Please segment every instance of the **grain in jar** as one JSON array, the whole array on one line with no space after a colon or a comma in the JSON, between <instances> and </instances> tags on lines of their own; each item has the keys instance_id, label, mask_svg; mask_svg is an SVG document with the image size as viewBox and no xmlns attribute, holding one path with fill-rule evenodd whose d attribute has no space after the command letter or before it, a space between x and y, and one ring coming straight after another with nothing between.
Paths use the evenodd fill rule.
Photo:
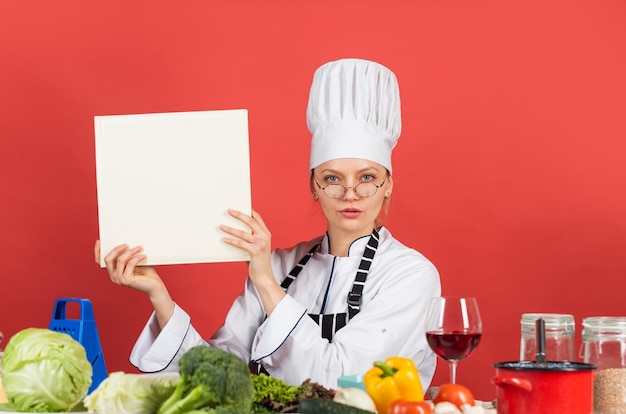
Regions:
<instances>
[{"instance_id":1,"label":"grain in jar","mask_svg":"<svg viewBox=\"0 0 626 414\"><path fill-rule=\"evenodd\" d=\"M626 317L590 317L583 319L583 329L582 334L585 363L595 364L597 368L596 377L594 383L594 414L621 414L626 413Z\"/></svg>"}]
</instances>

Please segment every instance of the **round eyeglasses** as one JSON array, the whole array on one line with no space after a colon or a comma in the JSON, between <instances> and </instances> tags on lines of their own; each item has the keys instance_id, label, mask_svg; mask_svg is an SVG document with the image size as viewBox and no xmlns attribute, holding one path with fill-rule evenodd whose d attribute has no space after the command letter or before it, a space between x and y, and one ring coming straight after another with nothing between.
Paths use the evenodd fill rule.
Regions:
<instances>
[{"instance_id":1,"label":"round eyeglasses","mask_svg":"<svg viewBox=\"0 0 626 414\"><path fill-rule=\"evenodd\" d=\"M373 196L379 188L383 186L386 181L387 175L380 185L377 185L371 182L364 182L352 187L347 187L340 184L329 184L323 187L318 183L316 178L314 177L315 183L319 189L323 191L326 196L333 199L338 199L343 198L349 189L351 189L361 198L365 198Z\"/></svg>"}]
</instances>

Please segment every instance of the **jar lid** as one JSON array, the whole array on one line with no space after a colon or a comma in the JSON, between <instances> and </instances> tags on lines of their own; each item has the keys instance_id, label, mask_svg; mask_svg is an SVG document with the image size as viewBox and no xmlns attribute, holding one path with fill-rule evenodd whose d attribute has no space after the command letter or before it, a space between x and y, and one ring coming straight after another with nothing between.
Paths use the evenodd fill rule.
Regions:
<instances>
[{"instance_id":1,"label":"jar lid","mask_svg":"<svg viewBox=\"0 0 626 414\"><path fill-rule=\"evenodd\" d=\"M597 317L591 317L583 318L582 323L584 327L602 327L622 329L626 327L626 317L622 316L601 316Z\"/></svg>"},{"instance_id":2,"label":"jar lid","mask_svg":"<svg viewBox=\"0 0 626 414\"><path fill-rule=\"evenodd\" d=\"M534 328L536 320L540 319L540 318L544 320L546 329L554 328L567 327L574 327L574 319L573 315L569 314L545 313L526 313L522 315L521 324L524 326L529 326Z\"/></svg>"},{"instance_id":3,"label":"jar lid","mask_svg":"<svg viewBox=\"0 0 626 414\"><path fill-rule=\"evenodd\" d=\"M587 339L596 336L600 336L606 339L612 338L619 339L626 337L626 317L616 316L602 316L600 317L590 317L584 318L582 322L583 328L583 339Z\"/></svg>"}]
</instances>

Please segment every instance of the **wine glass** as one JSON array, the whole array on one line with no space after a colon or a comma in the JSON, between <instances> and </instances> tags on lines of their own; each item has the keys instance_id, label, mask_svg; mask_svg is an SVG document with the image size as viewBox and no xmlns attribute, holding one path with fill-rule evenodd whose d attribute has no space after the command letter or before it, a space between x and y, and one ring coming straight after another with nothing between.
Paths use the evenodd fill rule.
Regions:
<instances>
[{"instance_id":1,"label":"wine glass","mask_svg":"<svg viewBox=\"0 0 626 414\"><path fill-rule=\"evenodd\" d=\"M429 346L437 355L449 363L451 383L456 383L456 368L459 361L469 356L479 343L482 335L482 324L476 299L471 297L433 297L430 302L427 314L426 325L426 335Z\"/></svg>"}]
</instances>

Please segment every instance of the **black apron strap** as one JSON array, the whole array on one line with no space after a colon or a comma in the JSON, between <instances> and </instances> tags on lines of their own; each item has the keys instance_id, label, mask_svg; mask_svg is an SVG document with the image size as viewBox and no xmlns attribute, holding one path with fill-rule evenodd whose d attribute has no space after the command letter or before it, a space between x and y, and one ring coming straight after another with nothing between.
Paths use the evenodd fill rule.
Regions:
<instances>
[{"instance_id":1,"label":"black apron strap","mask_svg":"<svg viewBox=\"0 0 626 414\"><path fill-rule=\"evenodd\" d=\"M347 322L347 314L345 313L337 313L339 314L335 314L335 332L336 332L340 329L346 326Z\"/></svg>"},{"instance_id":2,"label":"black apron strap","mask_svg":"<svg viewBox=\"0 0 626 414\"><path fill-rule=\"evenodd\" d=\"M328 341L332 341L333 336L335 331L334 321L335 321L335 314L324 314L320 316L322 317L321 323L322 337L328 340Z\"/></svg>"},{"instance_id":3,"label":"black apron strap","mask_svg":"<svg viewBox=\"0 0 626 414\"><path fill-rule=\"evenodd\" d=\"M348 319L352 319L360 310L363 288L370 270L371 265L379 244L379 235L378 230L374 229L366 247L357 272L352 288L347 297L348 309Z\"/></svg>"},{"instance_id":4,"label":"black apron strap","mask_svg":"<svg viewBox=\"0 0 626 414\"><path fill-rule=\"evenodd\" d=\"M299 274L303 268L308 262L315 252L319 247L321 242L315 245L307 252L305 256L302 257L298 263L289 273L286 278L282 281L281 286L285 292L291 284Z\"/></svg>"}]
</instances>

